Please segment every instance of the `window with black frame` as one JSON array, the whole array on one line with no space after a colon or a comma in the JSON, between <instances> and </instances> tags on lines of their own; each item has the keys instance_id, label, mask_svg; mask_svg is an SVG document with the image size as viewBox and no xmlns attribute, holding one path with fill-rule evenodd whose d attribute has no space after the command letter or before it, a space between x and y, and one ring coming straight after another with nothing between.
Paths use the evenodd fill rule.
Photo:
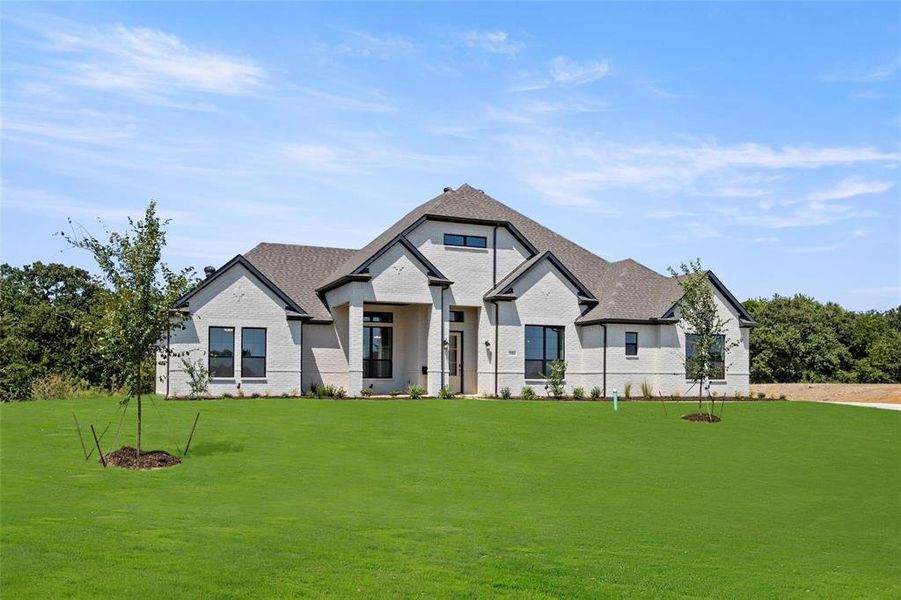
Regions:
<instances>
[{"instance_id":1,"label":"window with black frame","mask_svg":"<svg viewBox=\"0 0 901 600\"><path fill-rule=\"evenodd\" d=\"M389 379L393 377L393 363L392 359L393 331L391 326L385 325L393 322L393 315L389 313L367 313L364 316L363 347L363 377L374 379Z\"/></svg>"},{"instance_id":2,"label":"window with black frame","mask_svg":"<svg viewBox=\"0 0 901 600\"><path fill-rule=\"evenodd\" d=\"M725 335L717 335L717 342L714 346L711 352L711 361L708 375L711 380L725 380L725 361L724 357L725 339ZM692 371L698 367L693 364L697 339L697 334L686 334L686 345L685 349L686 357L686 379L695 379L695 375Z\"/></svg>"},{"instance_id":3,"label":"window with black frame","mask_svg":"<svg viewBox=\"0 0 901 600\"><path fill-rule=\"evenodd\" d=\"M638 356L638 332L625 332L625 356Z\"/></svg>"},{"instance_id":4,"label":"window with black frame","mask_svg":"<svg viewBox=\"0 0 901 600\"><path fill-rule=\"evenodd\" d=\"M487 248L487 237L483 236L466 235L458 234L444 234L444 244L448 246L453 246L477 248Z\"/></svg>"},{"instance_id":5,"label":"window with black frame","mask_svg":"<svg viewBox=\"0 0 901 600\"><path fill-rule=\"evenodd\" d=\"M547 326L525 325L525 378L530 379L545 378L551 374L550 363L556 360L564 360L564 328L557 326Z\"/></svg>"},{"instance_id":6,"label":"window with black frame","mask_svg":"<svg viewBox=\"0 0 901 600\"><path fill-rule=\"evenodd\" d=\"M242 377L253 378L262 378L266 376L266 328L242 328L241 336L242 340L242 362L241 369Z\"/></svg>"},{"instance_id":7,"label":"window with black frame","mask_svg":"<svg viewBox=\"0 0 901 600\"><path fill-rule=\"evenodd\" d=\"M224 377L229 378L234 377L234 327L209 327L209 373L211 377Z\"/></svg>"}]
</instances>

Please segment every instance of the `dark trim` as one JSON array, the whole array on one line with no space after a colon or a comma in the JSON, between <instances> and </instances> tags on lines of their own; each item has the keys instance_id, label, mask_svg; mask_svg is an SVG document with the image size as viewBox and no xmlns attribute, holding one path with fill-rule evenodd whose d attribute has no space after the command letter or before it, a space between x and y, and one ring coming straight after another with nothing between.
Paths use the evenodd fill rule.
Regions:
<instances>
[{"instance_id":1,"label":"dark trim","mask_svg":"<svg viewBox=\"0 0 901 600\"><path fill-rule=\"evenodd\" d=\"M651 325L672 324L678 323L678 320L673 318L660 318L638 319L604 318L581 321L577 319L574 323L579 326L588 326L598 324L647 324Z\"/></svg>"},{"instance_id":2,"label":"dark trim","mask_svg":"<svg viewBox=\"0 0 901 600\"><path fill-rule=\"evenodd\" d=\"M309 314L295 302L291 298L255 267L242 255L237 255L220 268L211 276L206 278L190 291L185 294L175 302L175 307L179 308L187 304L191 297L220 277L224 273L236 265L240 265L244 267L261 282L281 300L285 303L285 307L291 309L300 315L298 318L311 318Z\"/></svg>"},{"instance_id":3,"label":"dark trim","mask_svg":"<svg viewBox=\"0 0 901 600\"><path fill-rule=\"evenodd\" d=\"M532 263L525 268L508 282L505 283L502 290L494 294L491 293L497 286L484 297L490 300L498 299L511 300L515 300L518 296L513 292L513 288L518 281L545 259L549 260L554 267L578 290L579 294L577 297L580 304L595 305L599 302L588 288L549 250L546 250L537 257L529 259Z\"/></svg>"},{"instance_id":4,"label":"dark trim","mask_svg":"<svg viewBox=\"0 0 901 600\"><path fill-rule=\"evenodd\" d=\"M266 327L241 327L241 377L242 381L246 377L249 379L257 379L266 378L268 373L268 332ZM263 360L263 376L244 376L244 339L246 330L262 330L264 335L264 355L262 356ZM248 358L261 358L259 357L249 356Z\"/></svg>"},{"instance_id":5,"label":"dark trim","mask_svg":"<svg viewBox=\"0 0 901 600\"><path fill-rule=\"evenodd\" d=\"M395 245L399 243L412 254L414 258L418 261L426 268L428 276L440 279L447 279L434 264L431 263L402 233L391 240L356 269L351 274L357 274L368 273L368 270L372 263L382 256Z\"/></svg>"},{"instance_id":6,"label":"dark trim","mask_svg":"<svg viewBox=\"0 0 901 600\"><path fill-rule=\"evenodd\" d=\"M460 343L458 347L458 352L460 360L460 367L459 371L460 381L460 394L465 394L465 354L464 347L465 339L463 330L448 330L448 340L455 334L459 334L460 338Z\"/></svg>"},{"instance_id":7,"label":"dark trim","mask_svg":"<svg viewBox=\"0 0 901 600\"><path fill-rule=\"evenodd\" d=\"M498 226L496 223L493 228L492 237L492 252L493 258L492 265L493 269L492 274L492 285L494 288L497 284L497 232Z\"/></svg>"},{"instance_id":8,"label":"dark trim","mask_svg":"<svg viewBox=\"0 0 901 600\"><path fill-rule=\"evenodd\" d=\"M379 359L365 358L365 353L362 359L364 367L362 379L375 379L382 380L393 379L394 375L393 364L395 340L393 323L377 322L363 322L363 330L376 328L390 330L391 332L391 350L389 359ZM387 360L390 365L390 374L386 377L366 377L366 372L365 365L367 360L372 361L374 360L383 362ZM370 331L369 346L362 349L368 351L370 356L372 355L371 349L372 343L372 334Z\"/></svg>"},{"instance_id":9,"label":"dark trim","mask_svg":"<svg viewBox=\"0 0 901 600\"><path fill-rule=\"evenodd\" d=\"M487 236L463 234L451 233L443 233L443 245L453 247L481 249L488 249ZM463 242L461 245L447 241L449 237L457 237L462 238ZM483 245L472 245L468 242L471 240L480 240Z\"/></svg>"},{"instance_id":10,"label":"dark trim","mask_svg":"<svg viewBox=\"0 0 901 600\"><path fill-rule=\"evenodd\" d=\"M448 320L449 323L465 323L465 311L459 309L455 310L453 309L449 309L448 312L449 317ZM455 314L460 314L460 320L455 320L450 317Z\"/></svg>"},{"instance_id":11,"label":"dark trim","mask_svg":"<svg viewBox=\"0 0 901 600\"><path fill-rule=\"evenodd\" d=\"M739 323L740 327L756 327L758 324L742 305L711 270L706 270L706 274L709 280L714 286L727 300L739 314ZM682 297L681 297L663 314L663 318L672 317L677 306Z\"/></svg>"},{"instance_id":12,"label":"dark trim","mask_svg":"<svg viewBox=\"0 0 901 600\"><path fill-rule=\"evenodd\" d=\"M208 329L207 352L208 356L208 373L211 379L219 378L220 379L235 379L235 373L235 330L235 326L215 325L216 326L210 325ZM212 355L210 349L211 335L211 331L213 328L222 329L232 328L232 349L233 353L232 358L233 359L232 372L232 376L213 376L212 373L211 363Z\"/></svg>"},{"instance_id":13,"label":"dark trim","mask_svg":"<svg viewBox=\"0 0 901 600\"><path fill-rule=\"evenodd\" d=\"M490 225L506 227L513 237L531 253L531 257L539 253L537 249L510 221L465 218L431 214L425 214L406 227L375 253L381 255L401 238L406 239L406 235L415 229L425 221L430 221L473 224L490 226ZM359 267L353 270L350 275L345 275L316 289L317 293L321 295L330 290L340 286L350 281L355 281L351 277L359 272L366 265L371 264L371 257Z\"/></svg>"}]
</instances>

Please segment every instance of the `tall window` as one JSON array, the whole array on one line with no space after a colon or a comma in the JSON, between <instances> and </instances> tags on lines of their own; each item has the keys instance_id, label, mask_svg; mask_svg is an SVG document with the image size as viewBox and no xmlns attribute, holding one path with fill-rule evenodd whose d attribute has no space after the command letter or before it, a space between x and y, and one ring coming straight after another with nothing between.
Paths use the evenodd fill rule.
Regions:
<instances>
[{"instance_id":1,"label":"tall window","mask_svg":"<svg viewBox=\"0 0 901 600\"><path fill-rule=\"evenodd\" d=\"M483 236L478 236L455 234L444 234L444 244L450 246L458 246L478 248L487 248L487 238Z\"/></svg>"},{"instance_id":2,"label":"tall window","mask_svg":"<svg viewBox=\"0 0 901 600\"><path fill-rule=\"evenodd\" d=\"M721 380L725 379L725 362L724 358L725 336L719 335L711 353L711 361L708 374L710 379L715 380ZM693 334L686 334L686 379L694 379L695 374L691 371L698 368L690 359L694 358L697 335Z\"/></svg>"},{"instance_id":3,"label":"tall window","mask_svg":"<svg viewBox=\"0 0 901 600\"><path fill-rule=\"evenodd\" d=\"M625 356L638 356L638 332L625 332Z\"/></svg>"},{"instance_id":4,"label":"tall window","mask_svg":"<svg viewBox=\"0 0 901 600\"><path fill-rule=\"evenodd\" d=\"M525 325L525 378L529 379L540 378L546 378L550 373L550 363L556 360L564 360L563 340L564 336L564 327Z\"/></svg>"},{"instance_id":5,"label":"tall window","mask_svg":"<svg viewBox=\"0 0 901 600\"><path fill-rule=\"evenodd\" d=\"M242 362L241 369L242 377L246 377L250 378L257 377L261 378L266 376L266 328L242 328L241 336L242 342Z\"/></svg>"},{"instance_id":6,"label":"tall window","mask_svg":"<svg viewBox=\"0 0 901 600\"><path fill-rule=\"evenodd\" d=\"M209 327L209 372L211 377L234 377L234 327Z\"/></svg>"},{"instance_id":7,"label":"tall window","mask_svg":"<svg viewBox=\"0 0 901 600\"><path fill-rule=\"evenodd\" d=\"M363 378L392 378L393 374L392 353L393 331L391 326L383 325L393 323L393 315L388 313L365 312L364 317L363 346Z\"/></svg>"}]
</instances>

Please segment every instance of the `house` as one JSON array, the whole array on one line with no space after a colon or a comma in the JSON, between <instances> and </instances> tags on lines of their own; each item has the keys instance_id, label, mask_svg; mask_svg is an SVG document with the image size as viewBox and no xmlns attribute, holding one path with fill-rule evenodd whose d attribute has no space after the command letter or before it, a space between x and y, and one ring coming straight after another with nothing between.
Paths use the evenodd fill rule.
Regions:
<instances>
[{"instance_id":1,"label":"house","mask_svg":"<svg viewBox=\"0 0 901 600\"><path fill-rule=\"evenodd\" d=\"M697 388L685 376L685 355L692 350L674 307L682 294L678 282L629 259L610 263L467 184L445 192L411 211L361 250L263 243L214 270L208 267L206 279L177 303L187 316L184 329L173 329L166 342L173 351L207 364L212 377L210 394L300 395L318 382L342 387L353 397L366 388L376 394L404 391L410 384L421 385L433 396L447 385L453 393L495 395L508 386L516 396L525 385L542 395L550 361L566 361L566 389L599 387L605 396L646 381L658 393L697 394ZM728 351L710 388L720 394L749 393L749 330L756 323L714 274L709 274L721 315L728 319ZM158 361L158 392L170 396L188 395L188 378L180 356Z\"/></svg>"}]
</instances>

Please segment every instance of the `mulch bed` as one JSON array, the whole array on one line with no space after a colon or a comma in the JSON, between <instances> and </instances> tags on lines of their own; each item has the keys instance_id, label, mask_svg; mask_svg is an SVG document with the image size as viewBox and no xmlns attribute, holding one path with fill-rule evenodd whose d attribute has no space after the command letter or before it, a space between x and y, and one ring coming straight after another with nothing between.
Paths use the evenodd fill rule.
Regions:
<instances>
[{"instance_id":1,"label":"mulch bed","mask_svg":"<svg viewBox=\"0 0 901 600\"><path fill-rule=\"evenodd\" d=\"M683 416L682 419L684 420L696 422L717 422L721 421L720 417L706 413L697 413Z\"/></svg>"},{"instance_id":2,"label":"mulch bed","mask_svg":"<svg viewBox=\"0 0 901 600\"><path fill-rule=\"evenodd\" d=\"M125 446L121 448L105 455L107 465L132 469L155 469L173 466L181 462L181 458L160 450L146 451L137 456L135 448Z\"/></svg>"}]
</instances>

